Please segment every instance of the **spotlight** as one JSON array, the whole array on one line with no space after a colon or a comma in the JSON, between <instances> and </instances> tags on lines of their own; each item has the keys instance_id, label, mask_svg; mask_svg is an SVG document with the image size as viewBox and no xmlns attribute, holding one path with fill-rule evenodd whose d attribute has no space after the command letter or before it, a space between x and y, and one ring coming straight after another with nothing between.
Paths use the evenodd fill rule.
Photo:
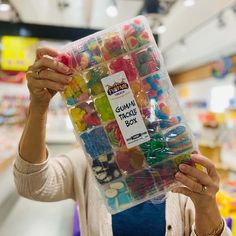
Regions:
<instances>
[{"instance_id":1,"label":"spotlight","mask_svg":"<svg viewBox=\"0 0 236 236\"><path fill-rule=\"evenodd\" d=\"M186 51L187 47L186 41L183 37L179 42L180 47L182 51Z\"/></svg>"},{"instance_id":2,"label":"spotlight","mask_svg":"<svg viewBox=\"0 0 236 236\"><path fill-rule=\"evenodd\" d=\"M196 3L196 1L194 0L184 0L184 6L186 7L190 7L195 5Z\"/></svg>"},{"instance_id":3,"label":"spotlight","mask_svg":"<svg viewBox=\"0 0 236 236\"><path fill-rule=\"evenodd\" d=\"M116 17L118 15L118 11L117 6L115 1L111 1L111 4L107 7L106 12L106 14L110 17Z\"/></svg>"},{"instance_id":4,"label":"spotlight","mask_svg":"<svg viewBox=\"0 0 236 236\"><path fill-rule=\"evenodd\" d=\"M236 6L235 4L232 8L234 14L236 15Z\"/></svg>"},{"instance_id":5,"label":"spotlight","mask_svg":"<svg viewBox=\"0 0 236 236\"><path fill-rule=\"evenodd\" d=\"M223 14L221 13L218 17L218 27L221 28L225 27L226 24L223 18Z\"/></svg>"},{"instance_id":6,"label":"spotlight","mask_svg":"<svg viewBox=\"0 0 236 236\"><path fill-rule=\"evenodd\" d=\"M154 31L158 34L162 34L166 32L167 28L164 24L160 23L160 25L156 27Z\"/></svg>"},{"instance_id":7,"label":"spotlight","mask_svg":"<svg viewBox=\"0 0 236 236\"><path fill-rule=\"evenodd\" d=\"M5 12L10 11L11 7L10 4L6 3L0 3L0 10L1 12Z\"/></svg>"}]
</instances>

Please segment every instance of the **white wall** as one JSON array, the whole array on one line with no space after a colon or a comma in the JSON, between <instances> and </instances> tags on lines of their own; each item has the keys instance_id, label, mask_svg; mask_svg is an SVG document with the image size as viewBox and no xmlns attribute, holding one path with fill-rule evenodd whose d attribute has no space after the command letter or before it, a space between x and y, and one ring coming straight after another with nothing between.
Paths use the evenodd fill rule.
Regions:
<instances>
[{"instance_id":1,"label":"white wall","mask_svg":"<svg viewBox=\"0 0 236 236\"><path fill-rule=\"evenodd\" d=\"M228 6L236 2L235 0L196 0L197 3L192 7L185 7L183 4L183 0L179 0L172 10L171 10L170 14L166 16L163 20L164 24L166 25L168 29L165 34L161 35L160 40L161 49L165 50L172 44L181 39L183 35L187 34L191 31L196 27L205 22L210 18L218 13L223 9Z\"/></svg>"},{"instance_id":2,"label":"white wall","mask_svg":"<svg viewBox=\"0 0 236 236\"><path fill-rule=\"evenodd\" d=\"M219 28L218 23L219 25L218 18L214 19L185 38L185 45L181 45L179 41L171 47L164 50L165 54L166 61L167 67L170 72L176 72L198 66L209 62L210 61L218 59L223 56L232 55L236 53L236 16L230 8L224 12L223 18L225 22L225 27Z\"/></svg>"}]
</instances>

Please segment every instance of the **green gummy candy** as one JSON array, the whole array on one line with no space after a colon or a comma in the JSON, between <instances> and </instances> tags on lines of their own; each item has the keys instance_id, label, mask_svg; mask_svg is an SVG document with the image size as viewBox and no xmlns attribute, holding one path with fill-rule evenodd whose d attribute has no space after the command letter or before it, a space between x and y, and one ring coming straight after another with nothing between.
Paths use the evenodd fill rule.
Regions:
<instances>
[{"instance_id":1,"label":"green gummy candy","mask_svg":"<svg viewBox=\"0 0 236 236\"><path fill-rule=\"evenodd\" d=\"M150 55L146 52L144 53L141 54L143 55L139 55L139 60L140 64L146 63L146 62L150 60Z\"/></svg>"},{"instance_id":2,"label":"green gummy candy","mask_svg":"<svg viewBox=\"0 0 236 236\"><path fill-rule=\"evenodd\" d=\"M146 75L148 73L147 68L145 64L142 64L139 69L139 70L141 74L142 75Z\"/></svg>"}]
</instances>

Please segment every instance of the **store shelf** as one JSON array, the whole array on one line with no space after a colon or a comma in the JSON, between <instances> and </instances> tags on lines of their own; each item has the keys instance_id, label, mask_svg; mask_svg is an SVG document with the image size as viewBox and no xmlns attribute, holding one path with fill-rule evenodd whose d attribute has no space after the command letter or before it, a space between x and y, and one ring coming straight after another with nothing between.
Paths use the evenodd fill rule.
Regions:
<instances>
[{"instance_id":1,"label":"store shelf","mask_svg":"<svg viewBox=\"0 0 236 236\"><path fill-rule=\"evenodd\" d=\"M0 160L0 173L3 172L8 168L9 168L9 166L14 162L12 161L16 158L15 157L14 155L10 155L9 157L4 159L5 160Z\"/></svg>"}]
</instances>

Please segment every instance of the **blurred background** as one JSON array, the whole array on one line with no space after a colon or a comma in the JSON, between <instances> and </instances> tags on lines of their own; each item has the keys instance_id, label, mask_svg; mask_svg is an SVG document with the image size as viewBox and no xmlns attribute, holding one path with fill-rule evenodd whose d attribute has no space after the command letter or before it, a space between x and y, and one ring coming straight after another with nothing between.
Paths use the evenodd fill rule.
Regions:
<instances>
[{"instance_id":1,"label":"blurred background","mask_svg":"<svg viewBox=\"0 0 236 236\"><path fill-rule=\"evenodd\" d=\"M221 176L221 187L217 199L222 213L236 236L236 0L83 0L0 0L0 236L53 236L72 235L77 229L73 223L77 216L74 212L74 203L70 200L57 203L43 203L35 202L19 197L15 191L12 174L12 167L27 111L29 100L25 77L25 72L29 65L33 63L36 48L44 46L55 48L59 50L67 43L134 17L141 14L147 17L158 45L162 52L173 84L176 89L182 107L199 145L201 152L213 160ZM73 132L72 126L60 96L56 96L51 103L47 127L47 143L49 147L51 156L68 151L77 144Z\"/></svg>"}]
</instances>

